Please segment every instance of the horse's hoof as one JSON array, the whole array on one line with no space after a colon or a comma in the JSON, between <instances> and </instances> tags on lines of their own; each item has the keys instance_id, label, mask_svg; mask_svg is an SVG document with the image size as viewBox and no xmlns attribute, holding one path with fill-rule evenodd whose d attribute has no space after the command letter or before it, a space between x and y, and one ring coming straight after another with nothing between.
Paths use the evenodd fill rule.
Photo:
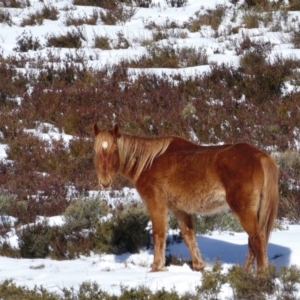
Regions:
<instances>
[{"instance_id":1,"label":"horse's hoof","mask_svg":"<svg viewBox=\"0 0 300 300\"><path fill-rule=\"evenodd\" d=\"M195 271L203 271L205 269L206 265L207 264L202 263L198 263L200 264L194 265L192 266L192 270Z\"/></svg>"},{"instance_id":2,"label":"horse's hoof","mask_svg":"<svg viewBox=\"0 0 300 300\"><path fill-rule=\"evenodd\" d=\"M167 271L169 270L165 267L155 268L152 267L150 271L151 272L162 272Z\"/></svg>"}]
</instances>

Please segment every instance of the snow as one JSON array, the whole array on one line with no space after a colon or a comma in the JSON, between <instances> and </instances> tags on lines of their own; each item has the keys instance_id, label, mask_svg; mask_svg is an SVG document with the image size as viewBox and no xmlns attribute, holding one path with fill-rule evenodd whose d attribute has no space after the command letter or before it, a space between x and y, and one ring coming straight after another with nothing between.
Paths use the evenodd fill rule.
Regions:
<instances>
[{"instance_id":1,"label":"snow","mask_svg":"<svg viewBox=\"0 0 300 300\"><path fill-rule=\"evenodd\" d=\"M78 287L81 283L86 281L97 282L103 290L116 295L120 293L120 287L124 286L133 288L141 286L147 287L154 291L164 288L170 291L174 289L181 294L195 291L196 287L200 285L202 276L201 272L192 271L188 265L179 266L171 265L166 272L149 273L153 257L153 250L143 250L138 254L108 255L101 255L93 254L88 257L82 256L78 259L62 261L58 261L50 259L14 259L0 256L0 281L7 279L13 279L16 284L31 287L42 285L50 291L60 292L62 288ZM217 259L222 265L225 272L234 264L243 264L247 251L247 235L243 233L224 233L214 232L210 235L197 236L197 241L208 270L210 270ZM300 265L300 225L290 225L287 230L273 232L269 243L268 252L269 262L279 267L283 266ZM166 253L189 259L188 250L184 243L174 243L167 247ZM220 299L225 299L231 295L231 289L225 285L220 294ZM62 220L58 217L50 219L58 225Z\"/></svg>"},{"instance_id":2,"label":"snow","mask_svg":"<svg viewBox=\"0 0 300 300\"><path fill-rule=\"evenodd\" d=\"M31 287L42 285L51 291L60 292L63 287L76 287L84 281L96 281L102 289L111 293L119 294L121 285L131 287L145 286L154 291L163 288L169 290L174 289L181 293L194 291L196 286L200 285L202 276L201 272L194 272L187 265L181 266L169 266L167 272L149 273L150 265L153 259L153 250L142 250L139 254L109 255L101 255L93 254L89 257L82 256L78 259L67 261L56 261L49 258L45 259L14 259L0 256L0 280L13 279L17 284ZM146 9L140 8L129 22L115 26L98 25L94 26L82 26L82 31L86 38L83 50L86 54L86 63L88 67L100 68L108 64L114 64L124 58L134 57L145 53L145 49L136 40L140 37L146 39L151 37L151 31L146 29L143 25L153 21L157 24L164 24L168 18L182 24L200 10L203 14L207 8L213 9L218 5L232 6L229 0L188 0L187 5L181 8L169 8L164 0L153 0L156 6ZM238 66L239 58L236 54L230 41L226 39L226 35L216 39L212 30L208 27L196 33L188 33L187 39L173 39L177 46L182 47L191 46L206 50L208 57L209 65L177 69L129 69L130 74L134 77L140 72L151 72L161 75L172 75L180 73L185 78L209 72L211 63L225 63L234 66ZM225 272L233 264L244 262L247 251L247 235L243 233L214 232L209 235L197 236L197 241L204 260L209 270L218 258ZM14 25L10 26L0 23L0 50L4 56L15 55L16 40L24 31L31 33L33 37L38 37L42 45L46 41L45 37L50 34L62 34L75 28L65 27L64 23L66 11L60 10L60 17L58 21L45 20L42 26L21 27L17 25L31 12L43 6L39 0L31 0L31 7L19 10L15 9L11 10ZM286 230L273 232L268 249L269 261L279 267L295 265L300 266L300 225L289 225ZM268 32L266 28L250 29L241 28L237 34L230 37L231 41L235 39L241 40L246 34L256 39L263 39L272 43L273 47L269 55L271 61L281 56L285 58L300 58L300 50L293 49L289 41L289 34L282 32ZM115 40L118 32L122 32L132 46L127 49L105 51L92 48L93 39L95 35L105 35ZM37 122L36 128L27 128L26 132L36 135L45 140L62 139L68 144L72 137L61 132L50 124L41 124ZM79 50L69 49L44 49L37 51L29 51L26 55L48 57L48 51L55 55L63 57L68 54L76 54ZM167 247L166 253L171 254L184 258L190 258L186 244L172 244ZM74 16L91 15L93 8L81 6L71 12ZM57 0L53 5L61 9L73 6L71 0ZM60 215L46 219L51 226L62 225L64 221ZM125 190L126 200L138 199L137 191L133 190ZM226 26L237 24L230 21L231 16L227 14L219 30L226 30ZM17 247L19 242L13 231L8 234L8 239L11 245ZM5 161L7 157L6 153L7 145L0 143L0 161ZM231 292L227 286L223 286L220 299L230 298ZM290 24L300 17L300 12L290 12L288 18ZM292 91L295 87L286 82L287 92ZM109 200L109 204L113 204L108 192L104 192ZM124 197L119 196L119 201L123 201ZM38 221L46 221L41 216ZM283 28L290 26L283 23ZM295 138L300 136L297 131ZM90 191L91 196L96 192Z\"/></svg>"},{"instance_id":3,"label":"snow","mask_svg":"<svg viewBox=\"0 0 300 300\"><path fill-rule=\"evenodd\" d=\"M6 151L7 149L7 145L4 144L0 144L0 161L5 159L7 156Z\"/></svg>"}]
</instances>

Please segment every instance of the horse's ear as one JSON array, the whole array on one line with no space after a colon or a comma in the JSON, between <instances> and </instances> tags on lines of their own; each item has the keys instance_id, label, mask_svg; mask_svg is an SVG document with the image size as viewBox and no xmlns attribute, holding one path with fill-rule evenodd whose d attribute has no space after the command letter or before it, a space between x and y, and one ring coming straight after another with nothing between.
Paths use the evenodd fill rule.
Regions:
<instances>
[{"instance_id":1,"label":"horse's ear","mask_svg":"<svg viewBox=\"0 0 300 300\"><path fill-rule=\"evenodd\" d=\"M98 134L101 130L98 124L96 123L94 123L93 129L95 137L96 136L98 135Z\"/></svg>"},{"instance_id":2,"label":"horse's ear","mask_svg":"<svg viewBox=\"0 0 300 300\"><path fill-rule=\"evenodd\" d=\"M118 123L116 123L113 128L112 130L113 134L116 138L120 138L121 134L120 133L120 128Z\"/></svg>"}]
</instances>

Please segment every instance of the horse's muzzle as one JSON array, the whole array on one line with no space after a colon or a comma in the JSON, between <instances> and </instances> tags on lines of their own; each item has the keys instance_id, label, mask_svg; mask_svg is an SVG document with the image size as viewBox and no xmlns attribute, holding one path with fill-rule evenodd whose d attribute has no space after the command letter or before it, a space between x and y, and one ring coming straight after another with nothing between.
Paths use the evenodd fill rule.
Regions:
<instances>
[{"instance_id":1,"label":"horse's muzzle","mask_svg":"<svg viewBox=\"0 0 300 300\"><path fill-rule=\"evenodd\" d=\"M104 182L103 183L100 179L99 182L99 184L100 188L105 190L110 189L112 184L112 180L110 178L108 183Z\"/></svg>"}]
</instances>

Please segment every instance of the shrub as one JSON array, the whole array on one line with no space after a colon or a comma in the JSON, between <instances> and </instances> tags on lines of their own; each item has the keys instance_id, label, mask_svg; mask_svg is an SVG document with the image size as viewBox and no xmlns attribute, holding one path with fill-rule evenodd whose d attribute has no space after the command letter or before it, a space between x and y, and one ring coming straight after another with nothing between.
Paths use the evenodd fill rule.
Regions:
<instances>
[{"instance_id":1,"label":"shrub","mask_svg":"<svg viewBox=\"0 0 300 300\"><path fill-rule=\"evenodd\" d=\"M228 281L233 290L234 299L265 299L265 294L270 295L274 294L275 290L276 266L270 264L267 269L262 273L258 275L245 271L243 267L238 266L234 266L229 270L228 277Z\"/></svg>"},{"instance_id":2,"label":"shrub","mask_svg":"<svg viewBox=\"0 0 300 300\"><path fill-rule=\"evenodd\" d=\"M194 225L194 230L196 234L207 234L211 232L216 230L221 232L223 231L240 232L244 231L240 224L238 220L233 214L232 212L222 212L217 214L211 215L194 215L193 219ZM173 214L170 214L169 221L169 227L172 229L179 229L178 224Z\"/></svg>"},{"instance_id":3,"label":"shrub","mask_svg":"<svg viewBox=\"0 0 300 300\"><path fill-rule=\"evenodd\" d=\"M296 49L299 49L300 47L300 25L298 24L297 28L294 29L291 33L291 42Z\"/></svg>"},{"instance_id":4,"label":"shrub","mask_svg":"<svg viewBox=\"0 0 300 300\"><path fill-rule=\"evenodd\" d=\"M59 11L55 6L49 5L44 5L44 6L41 11L42 16L46 19L53 20L58 20L59 12Z\"/></svg>"},{"instance_id":5,"label":"shrub","mask_svg":"<svg viewBox=\"0 0 300 300\"><path fill-rule=\"evenodd\" d=\"M61 260L68 259L72 259L79 258L81 254L88 256L94 248L94 241L93 234L90 230L91 228L87 231L77 223L72 222L68 222L61 226L55 226L51 228L51 237L49 243L51 251L50 250L49 256L53 259Z\"/></svg>"},{"instance_id":6,"label":"shrub","mask_svg":"<svg viewBox=\"0 0 300 300\"><path fill-rule=\"evenodd\" d=\"M82 44L82 39L85 40L83 33L79 30L72 29L74 30L70 31L69 31L64 35L54 36L56 35L52 34L46 36L47 43L46 41L46 47L68 48L81 48Z\"/></svg>"},{"instance_id":7,"label":"shrub","mask_svg":"<svg viewBox=\"0 0 300 300\"><path fill-rule=\"evenodd\" d=\"M100 18L104 24L109 25L114 25L118 23L123 24L131 20L132 17L136 14L137 10L137 8L132 6L128 7L120 3L116 2L115 4L112 4L107 7L106 8L106 12L101 11L100 14Z\"/></svg>"},{"instance_id":8,"label":"shrub","mask_svg":"<svg viewBox=\"0 0 300 300\"><path fill-rule=\"evenodd\" d=\"M55 293L51 292L49 292L44 288L42 286L38 287L36 286L32 289L27 288L29 287L21 286L17 286L12 280L8 279L6 279L0 283L0 298L3 299L13 299L34 300L59 300L60 296Z\"/></svg>"},{"instance_id":9,"label":"shrub","mask_svg":"<svg viewBox=\"0 0 300 300\"><path fill-rule=\"evenodd\" d=\"M156 44L153 44L147 47L147 54L141 56L141 57L134 60L130 60L128 63L130 67L159 68L171 68L188 67L208 64L208 57L205 50L193 48L194 47L178 47L176 48L171 44L164 45L160 46Z\"/></svg>"},{"instance_id":10,"label":"shrub","mask_svg":"<svg viewBox=\"0 0 300 300\"><path fill-rule=\"evenodd\" d=\"M114 43L114 48L117 49L126 49L130 47L129 41L128 41L126 37L125 37L123 32L119 31L118 33L117 31L117 41L118 42Z\"/></svg>"},{"instance_id":11,"label":"shrub","mask_svg":"<svg viewBox=\"0 0 300 300\"><path fill-rule=\"evenodd\" d=\"M171 6L172 7L180 7L185 6L188 1L189 0L166 0L167 4Z\"/></svg>"},{"instance_id":12,"label":"shrub","mask_svg":"<svg viewBox=\"0 0 300 300\"><path fill-rule=\"evenodd\" d=\"M226 11L226 7L222 5L217 5L215 9L209 10L207 10L207 13L203 14L199 11L195 13L194 17L189 18L188 22L184 22L184 27L188 29L192 32L195 32L200 30L202 26L211 26L213 30L217 30L219 27L225 15Z\"/></svg>"},{"instance_id":13,"label":"shrub","mask_svg":"<svg viewBox=\"0 0 300 300\"><path fill-rule=\"evenodd\" d=\"M243 23L245 24L245 28L251 29L260 27L259 26L259 21L258 14L252 12L252 11L248 11L244 14L243 19Z\"/></svg>"},{"instance_id":14,"label":"shrub","mask_svg":"<svg viewBox=\"0 0 300 300\"><path fill-rule=\"evenodd\" d=\"M277 299L283 300L286 299L298 299L297 294L297 292L300 290L297 288L297 284L299 287L300 281L300 270L298 266L294 265L293 265L289 267L283 266L281 267L278 273L278 277L281 283L281 288L279 294L280 295Z\"/></svg>"},{"instance_id":15,"label":"shrub","mask_svg":"<svg viewBox=\"0 0 300 300\"><path fill-rule=\"evenodd\" d=\"M152 0L135 0L136 3L138 7L147 8L149 8L151 6Z\"/></svg>"},{"instance_id":16,"label":"shrub","mask_svg":"<svg viewBox=\"0 0 300 300\"><path fill-rule=\"evenodd\" d=\"M67 224L82 228L89 228L101 217L105 216L108 212L108 208L106 202L97 197L89 199L82 196L78 198L73 200L72 201L64 213L64 217Z\"/></svg>"},{"instance_id":17,"label":"shrub","mask_svg":"<svg viewBox=\"0 0 300 300\"><path fill-rule=\"evenodd\" d=\"M9 215L10 209L10 207L12 203L13 202L15 197L13 195L1 190L0 191L0 215Z\"/></svg>"},{"instance_id":18,"label":"shrub","mask_svg":"<svg viewBox=\"0 0 300 300\"><path fill-rule=\"evenodd\" d=\"M18 52L27 52L30 50L36 51L37 50L41 49L42 47L41 45L38 37L33 38L32 34L30 33L29 35L25 30L21 35L17 37L17 48L16 46L13 50L17 51Z\"/></svg>"},{"instance_id":19,"label":"shrub","mask_svg":"<svg viewBox=\"0 0 300 300\"><path fill-rule=\"evenodd\" d=\"M14 25L13 24L12 18L10 12L6 10L2 9L0 9L0 23L5 23L10 26Z\"/></svg>"},{"instance_id":20,"label":"shrub","mask_svg":"<svg viewBox=\"0 0 300 300\"><path fill-rule=\"evenodd\" d=\"M42 13L39 10L38 12L32 13L29 14L28 17L23 19L20 25L21 26L23 27L28 26L42 25L44 21L44 17Z\"/></svg>"},{"instance_id":21,"label":"shrub","mask_svg":"<svg viewBox=\"0 0 300 300\"><path fill-rule=\"evenodd\" d=\"M298 0L291 0L287 1L289 2L289 10L294 11L299 11L300 9L300 4Z\"/></svg>"},{"instance_id":22,"label":"shrub","mask_svg":"<svg viewBox=\"0 0 300 300\"><path fill-rule=\"evenodd\" d=\"M98 11L94 9L92 15L88 17L88 16L85 15L84 17L77 17L79 18L74 17L72 13L67 15L65 23L66 26L80 26L84 24L92 25L96 25L99 17L99 15Z\"/></svg>"},{"instance_id":23,"label":"shrub","mask_svg":"<svg viewBox=\"0 0 300 300\"><path fill-rule=\"evenodd\" d=\"M95 243L97 251L117 254L126 253L124 252L137 253L143 247L149 247L150 239L150 235L147 226L149 221L149 217L144 208L141 204L133 204L125 207L120 210L120 208L106 220L101 221L96 224Z\"/></svg>"},{"instance_id":24,"label":"shrub","mask_svg":"<svg viewBox=\"0 0 300 300\"><path fill-rule=\"evenodd\" d=\"M4 240L4 241L0 243L0 255L3 256L13 258L21 258L19 249L13 248L9 243Z\"/></svg>"},{"instance_id":25,"label":"shrub","mask_svg":"<svg viewBox=\"0 0 300 300\"><path fill-rule=\"evenodd\" d=\"M222 267L220 263L215 263L211 271L206 271L205 269L202 275L202 279L201 286L197 288L197 293L201 295L201 298L206 299L218 299L218 294L220 293L222 285L226 282L226 275L222 274Z\"/></svg>"},{"instance_id":26,"label":"shrub","mask_svg":"<svg viewBox=\"0 0 300 300\"><path fill-rule=\"evenodd\" d=\"M96 48L98 48L104 50L110 50L111 48L110 43L110 39L106 36L101 36L95 35L94 39L94 43L93 47Z\"/></svg>"},{"instance_id":27,"label":"shrub","mask_svg":"<svg viewBox=\"0 0 300 300\"><path fill-rule=\"evenodd\" d=\"M4 7L17 8L23 8L27 6L30 6L30 2L27 0L27 1L11 0L2 0L2 2L4 6Z\"/></svg>"},{"instance_id":28,"label":"shrub","mask_svg":"<svg viewBox=\"0 0 300 300\"><path fill-rule=\"evenodd\" d=\"M21 258L44 258L48 256L50 252L50 247L49 249L50 244L51 232L47 223L43 223L35 224L31 225L27 225L20 229L16 231L19 240L18 241L20 252Z\"/></svg>"}]
</instances>

